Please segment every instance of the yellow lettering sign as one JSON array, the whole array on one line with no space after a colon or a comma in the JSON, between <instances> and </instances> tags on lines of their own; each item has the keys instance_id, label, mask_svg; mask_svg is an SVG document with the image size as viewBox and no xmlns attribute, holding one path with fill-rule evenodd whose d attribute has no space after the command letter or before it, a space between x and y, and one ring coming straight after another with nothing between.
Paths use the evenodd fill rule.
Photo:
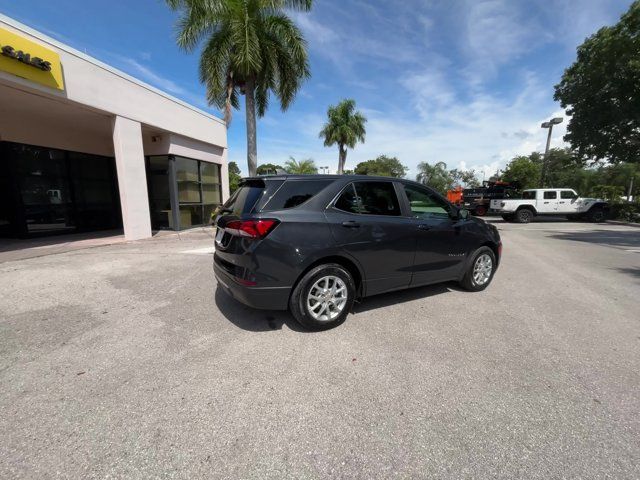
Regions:
<instances>
[{"instance_id":1,"label":"yellow lettering sign","mask_svg":"<svg viewBox=\"0 0 640 480\"><path fill-rule=\"evenodd\" d=\"M0 29L0 70L52 88L64 90L64 83L59 55L54 51L5 29Z\"/></svg>"}]
</instances>

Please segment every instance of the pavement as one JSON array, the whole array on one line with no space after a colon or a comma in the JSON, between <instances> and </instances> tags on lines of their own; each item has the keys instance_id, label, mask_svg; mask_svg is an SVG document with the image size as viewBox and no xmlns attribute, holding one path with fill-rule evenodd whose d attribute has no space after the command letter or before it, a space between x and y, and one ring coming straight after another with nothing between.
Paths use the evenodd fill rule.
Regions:
<instances>
[{"instance_id":1,"label":"pavement","mask_svg":"<svg viewBox=\"0 0 640 480\"><path fill-rule=\"evenodd\" d=\"M367 298L340 328L315 334L303 331L286 312L253 311L240 305L217 288L212 273L212 239L209 230L0 263L0 478L243 478L247 479L354 478L640 478L640 230L634 227L564 222L509 224L494 219L504 241L503 261L491 286L483 292L469 294L453 283Z\"/></svg>"}]
</instances>

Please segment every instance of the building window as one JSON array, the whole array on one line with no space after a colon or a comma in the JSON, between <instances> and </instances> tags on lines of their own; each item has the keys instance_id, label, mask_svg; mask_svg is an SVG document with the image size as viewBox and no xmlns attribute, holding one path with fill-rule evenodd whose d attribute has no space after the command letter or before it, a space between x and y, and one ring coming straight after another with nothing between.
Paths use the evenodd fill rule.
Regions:
<instances>
[{"instance_id":1,"label":"building window","mask_svg":"<svg viewBox=\"0 0 640 480\"><path fill-rule=\"evenodd\" d=\"M159 157L148 157L147 166L152 226L155 229L167 228L175 230L181 230L195 226L206 225L210 224L212 212L222 203L221 169L219 164L205 162L183 157L170 155ZM163 184L164 187L155 184Z\"/></svg>"}]
</instances>

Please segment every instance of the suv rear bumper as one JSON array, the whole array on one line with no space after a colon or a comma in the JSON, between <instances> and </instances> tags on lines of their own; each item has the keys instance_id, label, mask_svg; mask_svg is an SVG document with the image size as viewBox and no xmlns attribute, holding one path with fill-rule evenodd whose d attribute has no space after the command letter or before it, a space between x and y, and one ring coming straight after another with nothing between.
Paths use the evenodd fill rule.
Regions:
<instances>
[{"instance_id":1,"label":"suv rear bumper","mask_svg":"<svg viewBox=\"0 0 640 480\"><path fill-rule=\"evenodd\" d=\"M240 284L227 272L214 261L213 268L219 286L229 295L236 300L252 308L270 310L287 310L291 287L259 287L247 286Z\"/></svg>"}]
</instances>

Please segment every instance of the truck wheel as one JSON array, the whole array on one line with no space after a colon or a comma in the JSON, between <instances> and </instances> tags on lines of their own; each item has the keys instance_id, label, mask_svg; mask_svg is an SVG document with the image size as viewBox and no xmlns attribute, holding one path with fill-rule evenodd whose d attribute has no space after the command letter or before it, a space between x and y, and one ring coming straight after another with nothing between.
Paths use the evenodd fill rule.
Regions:
<instances>
[{"instance_id":1,"label":"truck wheel","mask_svg":"<svg viewBox=\"0 0 640 480\"><path fill-rule=\"evenodd\" d=\"M352 276L345 268L338 264L323 264L312 269L304 275L293 290L289 303L290 310L296 320L305 327L312 330L326 330L342 324L351 310L355 297L356 288Z\"/></svg>"},{"instance_id":2,"label":"truck wheel","mask_svg":"<svg viewBox=\"0 0 640 480\"><path fill-rule=\"evenodd\" d=\"M528 223L533 219L534 215L532 211L527 208L522 208L516 212L516 214L515 218L517 223L524 223L524 224Z\"/></svg>"},{"instance_id":3,"label":"truck wheel","mask_svg":"<svg viewBox=\"0 0 640 480\"><path fill-rule=\"evenodd\" d=\"M474 211L474 215L478 216L482 216L486 215L487 212L486 207L482 206L477 206Z\"/></svg>"},{"instance_id":4,"label":"truck wheel","mask_svg":"<svg viewBox=\"0 0 640 480\"><path fill-rule=\"evenodd\" d=\"M588 211L588 217L589 221L593 222L598 223L605 221L605 213L603 209L599 207L595 207Z\"/></svg>"},{"instance_id":5,"label":"truck wheel","mask_svg":"<svg viewBox=\"0 0 640 480\"><path fill-rule=\"evenodd\" d=\"M485 246L480 248L474 252L472 259L465 275L460 283L463 288L470 291L480 291L485 289L491 282L497 265L495 255L491 248Z\"/></svg>"}]
</instances>

